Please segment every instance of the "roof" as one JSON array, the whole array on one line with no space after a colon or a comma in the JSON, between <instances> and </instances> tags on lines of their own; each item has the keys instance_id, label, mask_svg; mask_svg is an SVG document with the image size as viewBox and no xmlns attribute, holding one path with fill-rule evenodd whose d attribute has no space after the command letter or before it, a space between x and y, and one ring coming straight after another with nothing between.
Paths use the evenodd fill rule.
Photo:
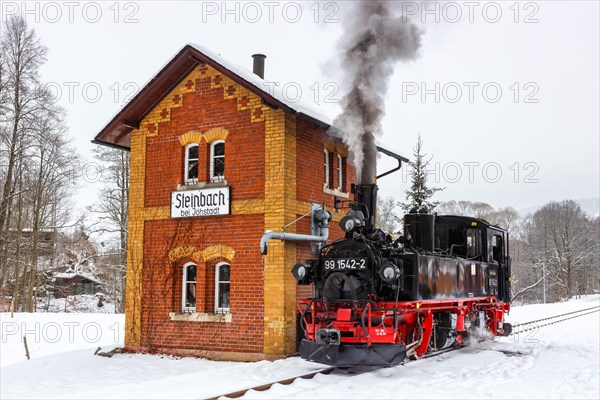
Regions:
<instances>
[{"instance_id":1,"label":"roof","mask_svg":"<svg viewBox=\"0 0 600 400\"><path fill-rule=\"evenodd\" d=\"M471 223L475 222L479 224L499 230L504 231L507 230L497 225L495 225L482 218L472 217L474 216L453 215L439 214L441 215L436 214L436 217L441 217L447 220L451 219L466 222L471 222Z\"/></svg>"},{"instance_id":2,"label":"roof","mask_svg":"<svg viewBox=\"0 0 600 400\"><path fill-rule=\"evenodd\" d=\"M281 88L266 80L262 79L251 71L227 60L217 53L196 44L188 44L181 49L143 88L129 103L125 105L95 137L94 142L126 149L130 148L130 134L133 129L137 129L145 116L166 96L197 66L204 63L214 68L262 98L267 102L286 111L308 119L327 127L331 126L333 121L330 115L322 109L302 99L292 102L284 96Z\"/></svg>"},{"instance_id":3,"label":"roof","mask_svg":"<svg viewBox=\"0 0 600 400\"><path fill-rule=\"evenodd\" d=\"M57 273L53 275L53 278L58 279L70 279L74 278L78 276L93 282L97 284L102 284L102 282L93 277L87 275L75 273Z\"/></svg>"}]
</instances>

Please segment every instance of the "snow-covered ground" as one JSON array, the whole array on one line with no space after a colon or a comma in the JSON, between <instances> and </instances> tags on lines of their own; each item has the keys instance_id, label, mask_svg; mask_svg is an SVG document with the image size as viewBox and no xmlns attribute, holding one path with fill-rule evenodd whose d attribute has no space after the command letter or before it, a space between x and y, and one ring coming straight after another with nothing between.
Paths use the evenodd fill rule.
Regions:
<instances>
[{"instance_id":1,"label":"snow-covered ground","mask_svg":"<svg viewBox=\"0 0 600 400\"><path fill-rule=\"evenodd\" d=\"M317 370L322 366L295 358L271 362L241 363L212 361L200 359L137 354L118 354L110 358L92 355L98 346L107 351L123 343L123 316L102 314L16 314L12 320L9 313L0 314L2 338L0 345L0 395L1 399L18 398L175 398L180 399L205 398ZM317 375L313 380L297 380L291 385L276 385L266 392L248 392L244 398L507 398L600 398L600 313L595 313L542 328L535 332L471 346L467 348L430 358L355 376L335 375ZM514 307L509 318L511 322L524 322L569 311L600 305L600 296L589 296L578 300L556 304ZM26 361L22 340L23 333L27 337L32 360Z\"/></svg>"},{"instance_id":2,"label":"snow-covered ground","mask_svg":"<svg viewBox=\"0 0 600 400\"><path fill-rule=\"evenodd\" d=\"M103 294L98 293L93 295L79 295L69 296L65 298L54 298L52 297L40 299L38 303L38 310L44 310L48 312L89 313L98 313L115 314L115 305L108 300L106 300ZM102 302L99 302L99 298L102 298Z\"/></svg>"}]
</instances>

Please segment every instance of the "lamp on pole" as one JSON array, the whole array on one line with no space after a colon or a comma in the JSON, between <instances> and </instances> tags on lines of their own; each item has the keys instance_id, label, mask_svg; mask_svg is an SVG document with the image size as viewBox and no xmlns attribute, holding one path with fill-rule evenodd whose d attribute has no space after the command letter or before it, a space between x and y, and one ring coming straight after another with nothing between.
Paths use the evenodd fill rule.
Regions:
<instances>
[{"instance_id":1,"label":"lamp on pole","mask_svg":"<svg viewBox=\"0 0 600 400\"><path fill-rule=\"evenodd\" d=\"M546 304L546 278L545 267L545 263L542 263L543 271L543 303Z\"/></svg>"}]
</instances>

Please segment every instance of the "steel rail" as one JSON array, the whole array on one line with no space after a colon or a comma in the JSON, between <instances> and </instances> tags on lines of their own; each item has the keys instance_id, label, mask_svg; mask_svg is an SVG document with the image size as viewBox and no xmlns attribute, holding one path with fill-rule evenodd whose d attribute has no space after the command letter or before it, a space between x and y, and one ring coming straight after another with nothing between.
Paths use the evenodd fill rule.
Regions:
<instances>
[{"instance_id":1,"label":"steel rail","mask_svg":"<svg viewBox=\"0 0 600 400\"><path fill-rule=\"evenodd\" d=\"M292 383L298 379L311 379L318 374L327 375L337 369L337 367L331 367L296 376L289 378L287 378L277 381L259 385L253 387L240 390L208 398L207 400L216 400L223 397L226 398L238 398L242 396L251 390L258 391L265 391L269 389L276 384L288 385Z\"/></svg>"},{"instance_id":2,"label":"steel rail","mask_svg":"<svg viewBox=\"0 0 600 400\"><path fill-rule=\"evenodd\" d=\"M586 310L579 310L579 313L577 315L573 315L568 317L556 320L553 320L544 324L525 327L526 328L520 328L521 326L526 325L530 325L536 322L554 319L563 316L574 314L574 312L568 313L561 315L547 318L536 321L533 321L521 324L517 326L517 330L513 330L509 336L511 336L522 333L539 329L539 328L555 324L561 322L580 317L586 315L598 312L600 311L600 308L594 309L596 310L580 313Z\"/></svg>"},{"instance_id":3,"label":"steel rail","mask_svg":"<svg viewBox=\"0 0 600 400\"><path fill-rule=\"evenodd\" d=\"M288 385L299 379L313 379L317 374L328 375L336 371L344 372L348 374L357 375L370 372L380 368L374 368L359 372L354 373L348 368L330 367L304 374L248 388L208 398L208 400L216 400L222 398L240 398L248 392L252 390L257 391L265 391L269 389L275 384ZM588 308L561 314L536 320L513 325L513 329L517 327L517 331L513 330L510 336L547 326L600 311L600 306L597 306ZM445 353L460 349L462 347L456 347L437 351L418 358L423 359L436 356ZM537 325L520 329L520 327L537 323L543 321L548 321L551 320L555 320L542 325ZM558 320L554 319L566 317Z\"/></svg>"},{"instance_id":4,"label":"steel rail","mask_svg":"<svg viewBox=\"0 0 600 400\"><path fill-rule=\"evenodd\" d=\"M592 310L596 310L592 312L600 311L600 306L593 306L595 307L591 307L574 311L543 318L537 320L529 321L527 322L514 324L512 325L513 329L525 325L533 324L539 322L562 317L569 315L576 314L586 311Z\"/></svg>"}]
</instances>

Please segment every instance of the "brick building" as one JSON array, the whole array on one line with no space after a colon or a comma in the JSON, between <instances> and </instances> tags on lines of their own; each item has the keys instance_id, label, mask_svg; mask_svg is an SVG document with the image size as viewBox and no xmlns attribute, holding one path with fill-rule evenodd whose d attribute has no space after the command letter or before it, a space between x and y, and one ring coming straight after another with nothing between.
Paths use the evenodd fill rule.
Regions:
<instances>
[{"instance_id":1,"label":"brick building","mask_svg":"<svg viewBox=\"0 0 600 400\"><path fill-rule=\"evenodd\" d=\"M267 256L260 255L259 242L265 230L278 231L311 210L312 203L324 204L333 214L330 239L343 236L336 223L344 215L334 211L334 196L346 199L355 174L347 159L347 148L327 135L330 121L317 110L300 102L290 103L274 88L258 76L199 46L187 45L130 101L96 137L95 143L131 150L126 310L126 347L133 351L154 351L237 360L274 359L296 351L296 299L308 293L297 293L296 282L289 271L296 262L311 258L310 243L273 240ZM287 227L285 232L310 234L310 221L305 218ZM260 74L260 57L255 57L255 71Z\"/></svg>"}]
</instances>

